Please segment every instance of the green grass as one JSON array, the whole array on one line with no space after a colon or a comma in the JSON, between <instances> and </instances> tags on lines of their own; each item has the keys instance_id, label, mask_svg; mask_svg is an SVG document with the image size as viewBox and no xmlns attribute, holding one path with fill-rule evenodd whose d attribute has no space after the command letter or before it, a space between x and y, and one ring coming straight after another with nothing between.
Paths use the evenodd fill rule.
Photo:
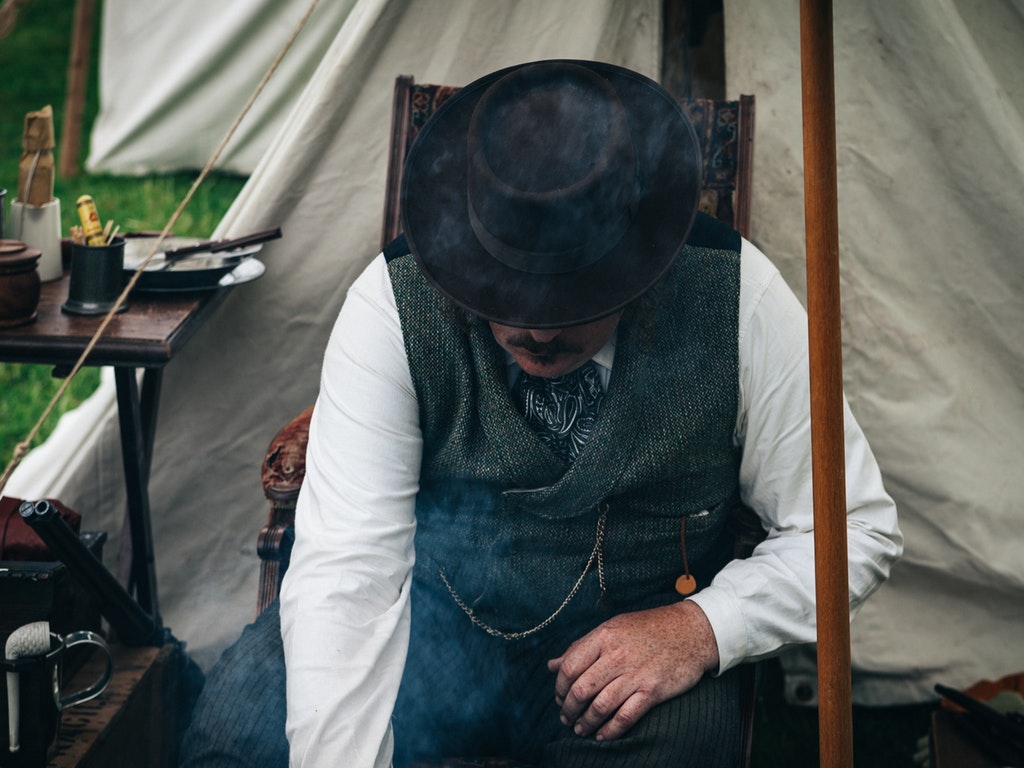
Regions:
<instances>
[{"instance_id":1,"label":"green grass","mask_svg":"<svg viewBox=\"0 0 1024 768\"><path fill-rule=\"evenodd\" d=\"M4 448L4 465L9 460L17 443L25 438L28 432L40 417L62 381L53 377L47 366L0 364L0 392L4 393L0 401L0 443ZM62 414L89 396L95 389L99 380L98 369L88 369L74 379L66 394L57 405L44 424L43 433L49 434Z\"/></svg>"},{"instance_id":2,"label":"green grass","mask_svg":"<svg viewBox=\"0 0 1024 768\"><path fill-rule=\"evenodd\" d=\"M75 4L64 0L33 0L21 8L11 34L0 40L0 162L0 188L7 188L7 209L16 192L25 114L52 105L58 154L62 134L70 43ZM74 202L80 194L92 194L103 222L112 218L123 232L162 230L198 176L198 172L137 177L123 177L82 173L74 178L55 178L54 195L61 200L62 231L79 222ZM54 380L48 366L0 364L0 469L10 461L16 443L23 439L39 418L61 382ZM205 180L174 226L174 235L203 237L209 236L245 182L242 176L215 173ZM101 3L97 4L81 145L80 167L84 166L90 130L98 110L96 62L98 58ZM99 370L86 368L78 374L33 445L38 445L50 433L59 415L72 408L95 390L99 380Z\"/></svg>"}]
</instances>

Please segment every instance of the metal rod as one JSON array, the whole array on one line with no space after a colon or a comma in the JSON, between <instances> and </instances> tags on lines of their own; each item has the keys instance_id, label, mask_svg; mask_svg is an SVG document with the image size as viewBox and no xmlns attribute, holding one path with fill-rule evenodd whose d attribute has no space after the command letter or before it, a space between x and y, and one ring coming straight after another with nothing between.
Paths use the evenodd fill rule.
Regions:
<instances>
[{"instance_id":1,"label":"metal rod","mask_svg":"<svg viewBox=\"0 0 1024 768\"><path fill-rule=\"evenodd\" d=\"M812 461L817 610L820 765L829 768L853 768L848 559L847 545L838 222L832 0L800 0L800 22L808 308Z\"/></svg>"},{"instance_id":2,"label":"metal rod","mask_svg":"<svg viewBox=\"0 0 1024 768\"><path fill-rule=\"evenodd\" d=\"M96 599L101 613L105 616L121 642L131 646L160 645L167 641L169 636L152 617L137 604L117 580L82 542L52 504L45 500L24 503L19 507L19 513L70 572L76 581Z\"/></svg>"}]
</instances>

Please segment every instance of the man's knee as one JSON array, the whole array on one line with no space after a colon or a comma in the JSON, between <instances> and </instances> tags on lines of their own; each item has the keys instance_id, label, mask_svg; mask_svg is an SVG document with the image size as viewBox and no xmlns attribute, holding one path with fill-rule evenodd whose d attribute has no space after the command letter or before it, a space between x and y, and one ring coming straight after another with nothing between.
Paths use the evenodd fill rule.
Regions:
<instances>
[{"instance_id":1,"label":"man's knee","mask_svg":"<svg viewBox=\"0 0 1024 768\"><path fill-rule=\"evenodd\" d=\"M237 766L257 766L267 768L284 768L288 763L288 746L284 731L286 714L284 654L281 641L278 605L275 601L251 624L244 629L240 638L225 651L209 673L181 745L179 765L183 768L233 768Z\"/></svg>"},{"instance_id":2,"label":"man's knee","mask_svg":"<svg viewBox=\"0 0 1024 768\"><path fill-rule=\"evenodd\" d=\"M542 765L546 768L565 768L571 766L586 766L590 768L605 768L627 765L631 768L663 768L671 766L690 768L732 768L740 763L741 715L739 696L739 676L733 670L717 678L706 677L691 691L652 708L620 739L599 743L592 737L569 736L547 745Z\"/></svg>"}]
</instances>

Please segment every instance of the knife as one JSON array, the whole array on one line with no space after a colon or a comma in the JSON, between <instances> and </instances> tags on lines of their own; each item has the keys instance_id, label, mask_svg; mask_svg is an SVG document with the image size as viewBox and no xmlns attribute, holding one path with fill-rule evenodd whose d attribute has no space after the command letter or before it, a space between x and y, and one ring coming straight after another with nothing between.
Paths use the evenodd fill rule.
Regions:
<instances>
[{"instance_id":1,"label":"knife","mask_svg":"<svg viewBox=\"0 0 1024 768\"><path fill-rule=\"evenodd\" d=\"M167 261L176 261L191 254L208 252L213 253L230 250L260 243L279 238L283 235L280 227L260 231L236 238L213 241L207 241L166 251L164 255Z\"/></svg>"}]
</instances>

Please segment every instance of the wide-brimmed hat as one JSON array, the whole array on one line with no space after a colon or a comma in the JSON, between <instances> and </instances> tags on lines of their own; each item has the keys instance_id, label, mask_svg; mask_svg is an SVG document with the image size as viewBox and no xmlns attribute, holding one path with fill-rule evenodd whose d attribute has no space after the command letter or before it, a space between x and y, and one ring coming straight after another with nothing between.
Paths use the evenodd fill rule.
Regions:
<instances>
[{"instance_id":1,"label":"wide-brimmed hat","mask_svg":"<svg viewBox=\"0 0 1024 768\"><path fill-rule=\"evenodd\" d=\"M418 134L406 160L401 195L402 222L409 246L427 280L445 296L482 318L510 326L550 328L582 324L609 315L641 296L667 270L684 244L697 209L701 176L700 153L694 129L674 98L653 80L621 67L599 62L555 60L525 64L494 72L462 88L437 110Z\"/></svg>"}]
</instances>

